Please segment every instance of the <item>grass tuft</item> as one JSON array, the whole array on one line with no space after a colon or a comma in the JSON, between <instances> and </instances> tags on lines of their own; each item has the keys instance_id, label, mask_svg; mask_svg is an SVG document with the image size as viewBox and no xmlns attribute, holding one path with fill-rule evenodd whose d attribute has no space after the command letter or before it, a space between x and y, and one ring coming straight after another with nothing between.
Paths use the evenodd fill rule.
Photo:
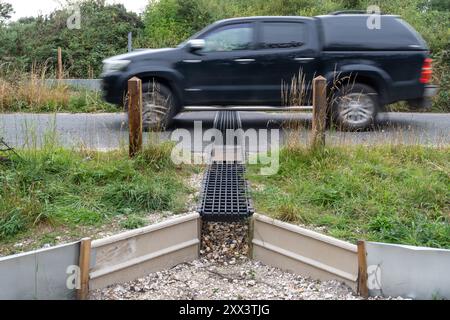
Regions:
<instances>
[{"instance_id":1,"label":"grass tuft","mask_svg":"<svg viewBox=\"0 0 450 320\"><path fill-rule=\"evenodd\" d=\"M121 225L123 228L131 230L141 228L145 226L146 224L146 220L143 218L139 216L135 215L129 215L121 224Z\"/></svg>"}]
</instances>

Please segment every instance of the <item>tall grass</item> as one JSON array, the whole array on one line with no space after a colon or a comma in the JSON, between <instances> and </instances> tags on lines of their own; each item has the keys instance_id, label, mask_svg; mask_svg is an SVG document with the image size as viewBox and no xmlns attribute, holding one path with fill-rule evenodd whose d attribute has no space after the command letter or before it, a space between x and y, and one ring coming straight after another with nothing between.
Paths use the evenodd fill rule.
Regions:
<instances>
[{"instance_id":1,"label":"tall grass","mask_svg":"<svg viewBox=\"0 0 450 320\"><path fill-rule=\"evenodd\" d=\"M38 67L33 66L31 71L26 73L16 70L3 70L0 74L0 112L70 112L74 113L81 112L99 112L103 111L110 112L117 112L117 108L102 101L101 93L92 91L73 89L66 85L59 83L50 85L46 83L47 76L47 70L45 66Z\"/></svg>"},{"instance_id":2,"label":"tall grass","mask_svg":"<svg viewBox=\"0 0 450 320\"><path fill-rule=\"evenodd\" d=\"M281 92L282 100L284 106L309 106L313 105L313 96L314 92L313 87L314 80L318 75L314 74L312 78L308 79L300 67L298 74L293 76L290 83L282 83L282 88ZM338 93L340 92L344 95L354 88L356 81L356 76L352 74L343 76L340 72L335 71L334 79L328 84L327 97L327 126L330 131L345 131L335 120L333 116L332 109L339 99ZM282 128L284 132L285 139L284 144L288 149L300 147L304 145L312 138L310 131L305 131L311 128L311 123L299 120L297 111L291 111L287 120L282 123Z\"/></svg>"}]
</instances>

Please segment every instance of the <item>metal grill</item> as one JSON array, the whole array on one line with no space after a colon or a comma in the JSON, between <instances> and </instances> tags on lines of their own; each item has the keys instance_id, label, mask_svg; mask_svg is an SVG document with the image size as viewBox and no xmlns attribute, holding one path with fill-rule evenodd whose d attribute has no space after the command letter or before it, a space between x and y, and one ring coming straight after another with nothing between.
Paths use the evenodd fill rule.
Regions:
<instances>
[{"instance_id":1,"label":"metal grill","mask_svg":"<svg viewBox=\"0 0 450 320\"><path fill-rule=\"evenodd\" d=\"M245 219L253 215L254 212L248 192L249 188L244 176L245 174L245 164L235 161L218 161L211 164L205 175L203 183L203 190L201 198L201 203L199 211L204 221L237 221ZM225 134L227 129L237 129L242 127L241 121L238 112L230 111L223 111L218 113L214 122L214 128L219 130Z\"/></svg>"},{"instance_id":2,"label":"metal grill","mask_svg":"<svg viewBox=\"0 0 450 320\"><path fill-rule=\"evenodd\" d=\"M245 165L235 162L215 162L209 168L204 178L202 200L200 213L205 221L235 221L244 219L250 217L254 212L248 193L248 186L244 177L245 173Z\"/></svg>"},{"instance_id":3,"label":"metal grill","mask_svg":"<svg viewBox=\"0 0 450 320\"><path fill-rule=\"evenodd\" d=\"M237 129L242 128L242 124L240 116L238 112L232 111L220 111L222 112L218 112L215 118L214 123L214 128L220 130L224 136L225 138L226 130L229 129Z\"/></svg>"}]
</instances>

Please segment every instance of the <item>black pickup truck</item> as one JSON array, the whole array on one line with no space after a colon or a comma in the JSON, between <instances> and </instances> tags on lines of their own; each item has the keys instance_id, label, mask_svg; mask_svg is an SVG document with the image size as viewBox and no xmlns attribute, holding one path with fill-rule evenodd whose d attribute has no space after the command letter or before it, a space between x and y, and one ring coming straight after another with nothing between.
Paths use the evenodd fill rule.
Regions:
<instances>
[{"instance_id":1,"label":"black pickup truck","mask_svg":"<svg viewBox=\"0 0 450 320\"><path fill-rule=\"evenodd\" d=\"M373 15L338 13L314 17L253 17L229 19L212 24L175 48L150 50L140 50L106 59L102 76L105 98L108 102L120 105L124 103L127 80L136 75L143 80L143 91L144 127L150 128L158 123L163 126L170 125L172 118L185 106L286 106L285 90L297 76L305 85L305 97L309 96L311 79L320 74L328 80L330 99L330 116L343 128L353 130L364 129L374 123L378 112L387 105L400 101L406 101L416 108L429 106L431 97L436 93L437 88L431 85L432 63L426 43L416 31L398 16L380 15L378 28L371 28L367 22Z\"/></svg>"}]
</instances>

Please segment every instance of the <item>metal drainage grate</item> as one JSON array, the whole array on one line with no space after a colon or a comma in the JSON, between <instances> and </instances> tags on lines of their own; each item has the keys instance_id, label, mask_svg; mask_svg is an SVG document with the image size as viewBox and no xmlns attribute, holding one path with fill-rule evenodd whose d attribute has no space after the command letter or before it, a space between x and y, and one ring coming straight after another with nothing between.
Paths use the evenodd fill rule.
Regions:
<instances>
[{"instance_id":1,"label":"metal drainage grate","mask_svg":"<svg viewBox=\"0 0 450 320\"><path fill-rule=\"evenodd\" d=\"M225 136L227 128L228 129L238 129L242 128L242 124L240 116L238 112L232 111L221 111L217 113L217 114L214 121L214 128L220 130Z\"/></svg>"},{"instance_id":2,"label":"metal drainage grate","mask_svg":"<svg viewBox=\"0 0 450 320\"><path fill-rule=\"evenodd\" d=\"M248 192L248 185L244 177L245 171L245 165L237 161L214 161L204 176L202 198L199 212L205 221L237 221L245 219L253 215L254 212ZM214 123L214 128L219 130L225 135L227 129L237 129L242 128L241 120L238 112L232 111L222 111L217 113ZM220 149L226 146L219 146Z\"/></svg>"},{"instance_id":3,"label":"metal drainage grate","mask_svg":"<svg viewBox=\"0 0 450 320\"><path fill-rule=\"evenodd\" d=\"M202 199L200 211L202 218L206 221L236 221L245 219L253 215L254 211L252 207L251 201L248 195L248 186L244 177L245 171L245 165L235 162L214 162L208 170L204 178Z\"/></svg>"}]
</instances>

